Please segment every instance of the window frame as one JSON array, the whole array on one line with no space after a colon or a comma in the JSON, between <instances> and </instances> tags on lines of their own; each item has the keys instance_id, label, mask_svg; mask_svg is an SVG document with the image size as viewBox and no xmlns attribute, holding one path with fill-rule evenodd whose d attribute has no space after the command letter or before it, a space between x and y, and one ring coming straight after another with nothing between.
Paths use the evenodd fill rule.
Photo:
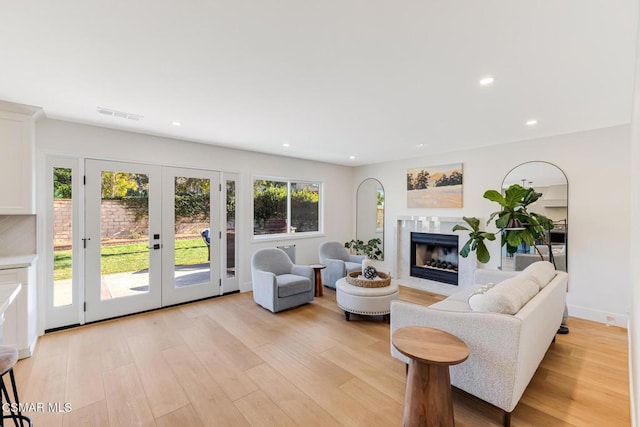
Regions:
<instances>
[{"instance_id":1,"label":"window frame","mask_svg":"<svg viewBox=\"0 0 640 427\"><path fill-rule=\"evenodd\" d=\"M320 180L307 179L287 178L278 176L264 175L253 175L251 182L251 202L252 236L252 241L293 239L313 237L324 235L324 182ZM285 183L287 190L286 215L287 229L286 233L261 234L255 235L255 201L253 188L256 180L275 181ZM291 213L291 184L312 184L318 186L318 231L292 232L291 227L292 218Z\"/></svg>"}]
</instances>

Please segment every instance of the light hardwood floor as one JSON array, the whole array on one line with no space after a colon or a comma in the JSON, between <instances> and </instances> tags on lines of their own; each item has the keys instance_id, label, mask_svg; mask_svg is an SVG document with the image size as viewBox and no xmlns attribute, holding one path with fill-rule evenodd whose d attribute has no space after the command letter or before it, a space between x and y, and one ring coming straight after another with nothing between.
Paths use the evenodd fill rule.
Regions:
<instances>
[{"instance_id":1,"label":"light hardwood floor","mask_svg":"<svg viewBox=\"0 0 640 427\"><path fill-rule=\"evenodd\" d=\"M307 426L401 426L405 382L405 365L389 355L389 324L353 315L351 322L346 322L335 302L335 292L325 287L324 295L310 304L274 315L254 304L250 293L232 295L45 335L40 338L35 355L18 363L15 370L22 402L71 403L72 410L68 412L29 412L36 426ZM569 319L571 333L557 337L512 416L512 426L630 426L626 330L577 319ZM458 426L499 426L501 411L475 398L456 392L454 396L455 419ZM429 305L440 298L434 295L402 287L401 299Z\"/></svg>"}]
</instances>

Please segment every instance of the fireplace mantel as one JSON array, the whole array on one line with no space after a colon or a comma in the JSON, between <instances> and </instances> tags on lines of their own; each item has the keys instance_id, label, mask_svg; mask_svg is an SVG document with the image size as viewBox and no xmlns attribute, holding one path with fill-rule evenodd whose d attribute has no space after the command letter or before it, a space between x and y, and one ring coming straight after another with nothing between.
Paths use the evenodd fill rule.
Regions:
<instances>
[{"instance_id":1,"label":"fireplace mantel","mask_svg":"<svg viewBox=\"0 0 640 427\"><path fill-rule=\"evenodd\" d=\"M434 281L410 276L411 250L411 232L434 233L460 235L460 247L467 239L467 233L453 231L453 227L458 224L467 226L463 219L458 217L409 216L399 216L397 220L395 246L396 244L396 256L394 268L394 276L400 284L443 295L449 295L472 284L473 271L476 267L475 253L466 258L459 257L458 286L446 284Z\"/></svg>"}]
</instances>

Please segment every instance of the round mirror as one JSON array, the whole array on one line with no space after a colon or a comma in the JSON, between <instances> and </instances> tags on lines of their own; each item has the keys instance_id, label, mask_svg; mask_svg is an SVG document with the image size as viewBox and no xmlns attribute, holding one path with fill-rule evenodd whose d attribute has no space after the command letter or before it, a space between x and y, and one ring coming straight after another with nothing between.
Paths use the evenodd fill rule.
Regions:
<instances>
[{"instance_id":1,"label":"round mirror","mask_svg":"<svg viewBox=\"0 0 640 427\"><path fill-rule=\"evenodd\" d=\"M356 238L363 241L366 245L372 239L380 239L379 249L383 252L379 259L383 259L384 255L384 189L381 183L377 179L367 178L359 185L357 192L356 217Z\"/></svg>"},{"instance_id":2,"label":"round mirror","mask_svg":"<svg viewBox=\"0 0 640 427\"><path fill-rule=\"evenodd\" d=\"M520 271L532 263L542 259L549 260L549 250L557 270L567 271L568 231L568 181L566 176L560 168L553 164L541 161L531 161L520 165L512 169L505 177L502 184L502 193L512 185L517 184L525 188L532 188L542 195L537 201L529 206L528 211L537 213L545 216L553 221L555 227L546 234L546 242L538 241L534 247L522 243L514 254L507 253L506 247L502 247L502 257L501 262L503 270Z\"/></svg>"}]
</instances>

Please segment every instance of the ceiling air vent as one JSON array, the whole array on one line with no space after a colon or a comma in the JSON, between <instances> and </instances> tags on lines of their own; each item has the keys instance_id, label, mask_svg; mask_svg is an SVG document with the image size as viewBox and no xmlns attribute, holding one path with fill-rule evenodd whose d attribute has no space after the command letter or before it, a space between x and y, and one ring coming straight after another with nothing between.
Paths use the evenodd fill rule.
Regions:
<instances>
[{"instance_id":1,"label":"ceiling air vent","mask_svg":"<svg viewBox=\"0 0 640 427\"><path fill-rule=\"evenodd\" d=\"M105 115L126 119L137 121L141 120L144 116L139 115L135 114L118 111L112 109L101 107L97 107L96 109L98 113Z\"/></svg>"}]
</instances>

